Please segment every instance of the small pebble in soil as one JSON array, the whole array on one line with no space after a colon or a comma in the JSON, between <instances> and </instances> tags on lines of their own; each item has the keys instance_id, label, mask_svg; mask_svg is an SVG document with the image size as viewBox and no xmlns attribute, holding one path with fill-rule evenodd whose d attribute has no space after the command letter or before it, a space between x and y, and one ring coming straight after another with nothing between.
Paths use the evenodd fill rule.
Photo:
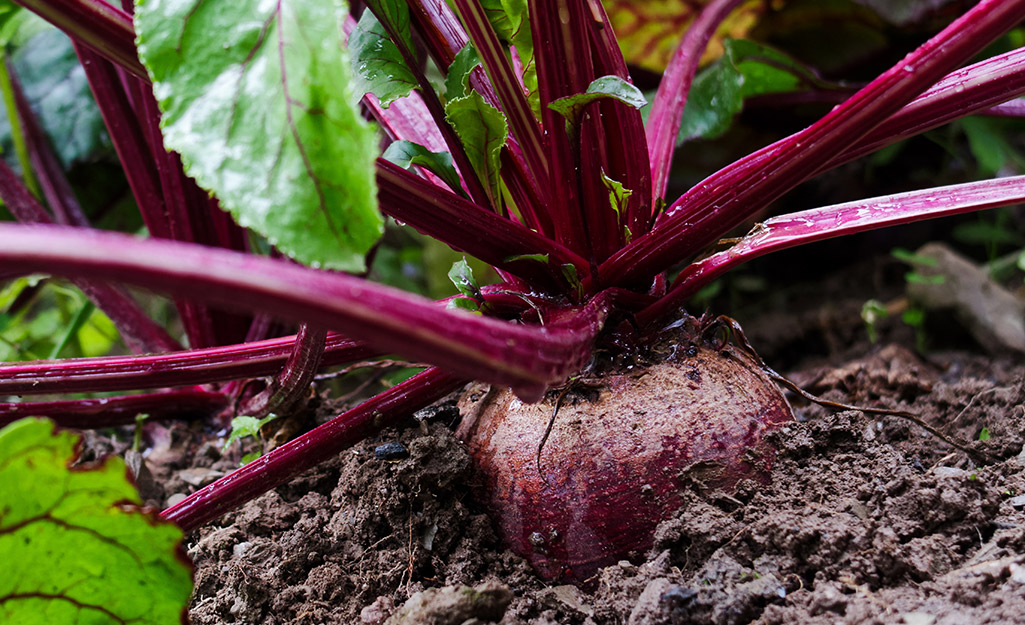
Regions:
<instances>
[{"instance_id":1,"label":"small pebble in soil","mask_svg":"<svg viewBox=\"0 0 1025 625\"><path fill-rule=\"evenodd\" d=\"M379 460L394 462L408 458L410 454L406 447L400 442L388 442L376 447L374 451L375 457Z\"/></svg>"}]
</instances>

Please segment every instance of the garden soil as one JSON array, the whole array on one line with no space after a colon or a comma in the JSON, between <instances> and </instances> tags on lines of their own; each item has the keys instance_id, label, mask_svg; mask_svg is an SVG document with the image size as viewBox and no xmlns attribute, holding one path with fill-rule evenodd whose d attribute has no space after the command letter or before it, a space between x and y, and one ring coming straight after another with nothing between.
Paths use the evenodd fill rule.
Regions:
<instances>
[{"instance_id":1,"label":"garden soil","mask_svg":"<svg viewBox=\"0 0 1025 625\"><path fill-rule=\"evenodd\" d=\"M194 624L516 625L853 624L959 625L1025 623L1025 366L1020 355L985 353L962 338L945 345L945 329L931 329L933 348L921 355L913 331L893 317L880 323L878 343L867 343L860 311L865 298L840 284L813 289L805 305L796 297L787 311L771 308L743 320L748 336L766 360L808 391L835 401L910 411L970 452L960 451L906 418L823 408L791 396L799 420L772 435L778 454L769 487L746 482L729 494L691 485L683 489L684 508L658 527L653 549L600 571L589 589L549 583L536 577L522 559L502 549L486 512L471 496L473 476L465 447L452 435L459 416L453 398L418 414L406 428L388 430L187 537L186 548L196 567L196 587L189 615ZM164 504L168 495L190 492L238 464L238 453L221 454L219 441L196 442L198 426L175 425L146 460L154 476L150 494ZM188 458L173 451L183 441L193 441ZM320 412L327 417L338 410L325 400Z\"/></svg>"}]
</instances>

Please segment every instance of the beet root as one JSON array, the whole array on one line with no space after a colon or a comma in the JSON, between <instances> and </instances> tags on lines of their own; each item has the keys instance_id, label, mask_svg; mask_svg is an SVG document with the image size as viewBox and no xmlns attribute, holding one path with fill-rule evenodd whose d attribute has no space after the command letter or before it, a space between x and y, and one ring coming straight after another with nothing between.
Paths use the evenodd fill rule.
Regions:
<instances>
[{"instance_id":1,"label":"beet root","mask_svg":"<svg viewBox=\"0 0 1025 625\"><path fill-rule=\"evenodd\" d=\"M478 470L478 495L489 509L506 546L527 559L544 578L585 584L600 568L624 559L643 557L652 545L655 526L681 508L681 489L695 482L706 488L732 491L744 478L766 483L776 452L764 435L794 418L790 406L777 387L756 365L734 351L692 346L664 362L640 369L604 375L595 381L581 381L563 391L552 391L538 404L524 404L510 392L469 391L459 403L464 419L459 431ZM553 427L539 454L538 449L550 421Z\"/></svg>"}]
</instances>

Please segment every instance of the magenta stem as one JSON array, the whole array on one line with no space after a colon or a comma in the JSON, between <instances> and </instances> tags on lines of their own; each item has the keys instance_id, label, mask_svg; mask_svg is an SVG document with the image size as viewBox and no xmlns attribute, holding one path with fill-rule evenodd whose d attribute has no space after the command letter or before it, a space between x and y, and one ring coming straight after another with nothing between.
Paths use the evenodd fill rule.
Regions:
<instances>
[{"instance_id":1,"label":"magenta stem","mask_svg":"<svg viewBox=\"0 0 1025 625\"><path fill-rule=\"evenodd\" d=\"M440 309L433 301L350 276L320 271L278 260L190 244L153 239L143 240L124 235L54 226L23 226L0 224L0 261L6 267L26 273L40 272L126 282L247 311L263 312L356 334L369 344L484 381L510 386L524 397L539 397L550 384L561 382L584 366L590 354L590 346L608 314L608 302L601 297L567 315L564 320L541 327L519 325L458 311Z\"/></svg>"},{"instance_id":2,"label":"magenta stem","mask_svg":"<svg viewBox=\"0 0 1025 625\"><path fill-rule=\"evenodd\" d=\"M672 163L674 149L689 91L707 45L719 26L743 0L715 0L705 6L684 35L667 67L659 85L648 119L647 136L652 187L652 197L661 199L665 195Z\"/></svg>"},{"instance_id":3,"label":"magenta stem","mask_svg":"<svg viewBox=\"0 0 1025 625\"><path fill-rule=\"evenodd\" d=\"M145 356L115 356L95 358L64 359L58 362L46 361L0 364L0 395L14 395L135 390L213 383L272 375L281 370L293 349L295 335L229 346L179 351ZM378 356L382 352L332 332L327 335L325 351L321 366L344 364Z\"/></svg>"},{"instance_id":4,"label":"magenta stem","mask_svg":"<svg viewBox=\"0 0 1025 625\"><path fill-rule=\"evenodd\" d=\"M318 370L325 351L326 331L319 328L312 328L307 324L301 324L291 352L284 366L270 386L242 405L237 413L261 418L271 413L287 413L293 406L302 405L309 396L311 385Z\"/></svg>"},{"instance_id":5,"label":"magenta stem","mask_svg":"<svg viewBox=\"0 0 1025 625\"><path fill-rule=\"evenodd\" d=\"M215 415L228 407L228 400L222 393L213 393L196 389L103 398L38 402L0 402L0 426L24 417L39 416L50 418L63 427L84 429L110 427L133 424L139 414L147 414L150 420L202 418Z\"/></svg>"},{"instance_id":6,"label":"magenta stem","mask_svg":"<svg viewBox=\"0 0 1025 625\"><path fill-rule=\"evenodd\" d=\"M813 125L730 165L699 183L670 206L654 228L601 265L602 282L607 285L627 285L657 273L696 253L797 185L820 171L822 164L834 158L955 68L1025 18L1025 0L983 0L955 22Z\"/></svg>"},{"instance_id":7,"label":"magenta stem","mask_svg":"<svg viewBox=\"0 0 1025 625\"><path fill-rule=\"evenodd\" d=\"M801 245L875 229L1025 202L1025 176L1012 177L940 187L829 206L770 218L756 225L752 232L730 248L691 263L679 274L667 295L635 316L637 323L642 326L657 322L678 311L685 301L701 288L730 269L766 254Z\"/></svg>"}]
</instances>

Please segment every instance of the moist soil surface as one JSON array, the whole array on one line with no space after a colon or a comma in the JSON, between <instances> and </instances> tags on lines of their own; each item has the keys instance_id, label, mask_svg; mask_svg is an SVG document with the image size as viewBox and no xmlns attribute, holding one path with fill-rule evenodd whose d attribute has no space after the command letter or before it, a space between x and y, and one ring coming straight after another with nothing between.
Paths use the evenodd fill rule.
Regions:
<instances>
[{"instance_id":1,"label":"moist soil surface","mask_svg":"<svg viewBox=\"0 0 1025 625\"><path fill-rule=\"evenodd\" d=\"M871 624L944 625L1025 623L1025 366L1020 355L986 353L962 336L946 341L945 329L934 330L932 350L917 352L915 332L894 317L878 324L879 341L869 344L859 310L867 297L849 288L850 278L864 269L792 297L785 311L771 306L742 320L749 338L768 363L811 392L833 401L910 411L967 450L956 448L909 419L825 408L791 397L798 420L772 434L778 453L769 486L744 481L734 493L715 492L694 484L683 488L684 508L658 526L653 549L601 571L586 590L539 580L523 560L502 548L486 513L470 494L474 478L465 446L452 435L458 419L454 398L422 412L405 428L386 431L186 537L186 548L196 567L196 588L189 616L193 623L452 625L644 624ZM157 446L147 460L155 476L151 493L162 506L173 493L188 493L238 464L238 451L222 454L217 439L188 454L189 465L171 450L176 440L194 438L197 426L175 425L164 431L164 461ZM324 401L319 419L337 414L338 407Z\"/></svg>"}]
</instances>

